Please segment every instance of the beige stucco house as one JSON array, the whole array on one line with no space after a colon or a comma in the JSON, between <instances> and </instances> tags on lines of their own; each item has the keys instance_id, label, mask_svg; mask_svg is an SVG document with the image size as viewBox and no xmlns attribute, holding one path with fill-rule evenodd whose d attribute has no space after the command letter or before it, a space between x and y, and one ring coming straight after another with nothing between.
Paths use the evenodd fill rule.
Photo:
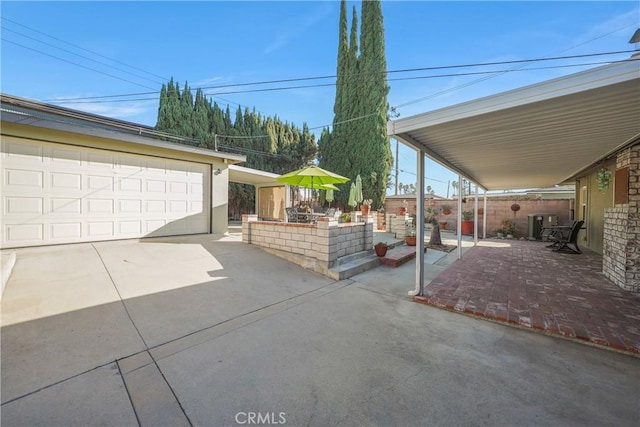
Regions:
<instances>
[{"instance_id":1,"label":"beige stucco house","mask_svg":"<svg viewBox=\"0 0 640 427\"><path fill-rule=\"evenodd\" d=\"M156 132L153 128L2 94L0 98L1 120L0 177L1 249L10 248L143 237L205 233L226 233L228 225L228 185L232 172L240 177L251 176L251 172L246 170L231 172L230 166L246 161L244 156L205 149L181 143L177 137ZM262 180L270 181L272 177L263 176Z\"/></svg>"}]
</instances>

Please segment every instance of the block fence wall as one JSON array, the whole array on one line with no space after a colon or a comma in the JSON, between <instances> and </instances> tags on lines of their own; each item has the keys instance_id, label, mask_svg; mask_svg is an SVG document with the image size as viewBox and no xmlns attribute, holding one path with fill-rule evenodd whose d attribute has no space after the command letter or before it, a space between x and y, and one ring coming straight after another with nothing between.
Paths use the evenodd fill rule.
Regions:
<instances>
[{"instance_id":1,"label":"block fence wall","mask_svg":"<svg viewBox=\"0 0 640 427\"><path fill-rule=\"evenodd\" d=\"M324 274L326 270L334 266L338 258L363 251L373 251L373 218L364 216L364 222L339 224L335 218L319 218L317 224L281 223L258 221L257 215L244 215L242 217L242 242L272 250L276 255L289 254L301 256L315 262L313 269ZM310 267L309 263L298 259L300 265ZM297 262L295 258L287 258L293 262Z\"/></svg>"},{"instance_id":2,"label":"block fence wall","mask_svg":"<svg viewBox=\"0 0 640 427\"><path fill-rule=\"evenodd\" d=\"M623 289L634 292L640 292L640 146L636 145L618 153L616 161L616 171L628 167L628 203L615 205L614 207L605 209L604 235L603 246L603 274L610 280Z\"/></svg>"},{"instance_id":3,"label":"block fence wall","mask_svg":"<svg viewBox=\"0 0 640 427\"><path fill-rule=\"evenodd\" d=\"M488 198L486 212L482 211L483 207L483 198L479 197L478 206L479 210L478 219L478 234L482 237L483 215L487 216L487 236L494 236L505 218L515 221L518 237L528 237L528 214L557 214L559 223L568 223L573 219L571 210L574 205L574 199L528 199L521 197L510 197ZM446 222L445 230L455 230L457 225L457 200L437 199L432 202L434 207L438 212L437 218L439 222ZM387 215L398 213L402 200L394 199L386 200L384 208ZM416 203L415 197L408 196L406 200L408 203L407 214L415 213ZM463 206L463 211L474 211L474 202L471 197ZM444 215L441 209L442 205L449 205L452 212L448 215ZM520 205L520 210L514 213L511 209L513 203Z\"/></svg>"}]
</instances>

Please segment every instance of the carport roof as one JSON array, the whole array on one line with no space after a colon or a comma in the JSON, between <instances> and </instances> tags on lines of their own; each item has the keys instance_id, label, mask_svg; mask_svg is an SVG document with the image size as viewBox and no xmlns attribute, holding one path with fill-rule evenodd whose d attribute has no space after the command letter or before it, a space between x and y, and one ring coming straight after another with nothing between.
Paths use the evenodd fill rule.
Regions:
<instances>
[{"instance_id":1,"label":"carport roof","mask_svg":"<svg viewBox=\"0 0 640 427\"><path fill-rule=\"evenodd\" d=\"M620 149L637 141L640 135L640 56L631 59L453 106L388 122L389 135L421 151L431 158L488 190L516 189L538 187L548 187L572 180L579 174Z\"/></svg>"},{"instance_id":2,"label":"carport roof","mask_svg":"<svg viewBox=\"0 0 640 427\"><path fill-rule=\"evenodd\" d=\"M256 186L286 186L281 182L277 181L277 177L281 175L236 165L229 165L229 181L244 184L248 184Z\"/></svg>"}]
</instances>

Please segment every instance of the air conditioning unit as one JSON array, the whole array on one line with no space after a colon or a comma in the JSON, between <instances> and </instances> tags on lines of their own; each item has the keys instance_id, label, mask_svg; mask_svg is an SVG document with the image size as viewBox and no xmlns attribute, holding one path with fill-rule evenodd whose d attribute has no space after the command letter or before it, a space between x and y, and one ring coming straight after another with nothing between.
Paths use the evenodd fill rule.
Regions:
<instances>
[{"instance_id":1,"label":"air conditioning unit","mask_svg":"<svg viewBox=\"0 0 640 427\"><path fill-rule=\"evenodd\" d=\"M528 236L529 240L540 240L541 238L542 229L557 225L558 221L558 216L555 214L541 213L536 214L528 214Z\"/></svg>"}]
</instances>

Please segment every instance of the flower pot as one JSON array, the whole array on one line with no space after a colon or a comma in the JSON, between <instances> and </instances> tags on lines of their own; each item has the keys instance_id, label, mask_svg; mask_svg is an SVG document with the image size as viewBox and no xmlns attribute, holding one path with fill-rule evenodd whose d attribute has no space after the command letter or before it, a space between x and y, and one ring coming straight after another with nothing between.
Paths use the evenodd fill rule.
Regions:
<instances>
[{"instance_id":1,"label":"flower pot","mask_svg":"<svg viewBox=\"0 0 640 427\"><path fill-rule=\"evenodd\" d=\"M406 215L406 207L399 207L398 210L399 208L398 212L399 210L399 215L403 216Z\"/></svg>"},{"instance_id":2,"label":"flower pot","mask_svg":"<svg viewBox=\"0 0 640 427\"><path fill-rule=\"evenodd\" d=\"M370 207L369 205L362 205L361 207L361 211L363 216L369 215Z\"/></svg>"},{"instance_id":3,"label":"flower pot","mask_svg":"<svg viewBox=\"0 0 640 427\"><path fill-rule=\"evenodd\" d=\"M444 209L443 212L444 215L449 215L451 214L451 210L449 209Z\"/></svg>"},{"instance_id":4,"label":"flower pot","mask_svg":"<svg viewBox=\"0 0 640 427\"><path fill-rule=\"evenodd\" d=\"M388 250L388 246L376 245L375 244L374 249L375 251L377 256L380 257L384 257L386 254Z\"/></svg>"},{"instance_id":5,"label":"flower pot","mask_svg":"<svg viewBox=\"0 0 640 427\"><path fill-rule=\"evenodd\" d=\"M461 234L466 235L473 235L474 227L474 221L462 221L461 224Z\"/></svg>"},{"instance_id":6,"label":"flower pot","mask_svg":"<svg viewBox=\"0 0 640 427\"><path fill-rule=\"evenodd\" d=\"M443 222L439 222L439 225L441 230L445 230L446 228L446 226L447 222L445 221Z\"/></svg>"},{"instance_id":7,"label":"flower pot","mask_svg":"<svg viewBox=\"0 0 640 427\"><path fill-rule=\"evenodd\" d=\"M406 236L405 239L405 243L409 246L416 246L416 236Z\"/></svg>"}]
</instances>

